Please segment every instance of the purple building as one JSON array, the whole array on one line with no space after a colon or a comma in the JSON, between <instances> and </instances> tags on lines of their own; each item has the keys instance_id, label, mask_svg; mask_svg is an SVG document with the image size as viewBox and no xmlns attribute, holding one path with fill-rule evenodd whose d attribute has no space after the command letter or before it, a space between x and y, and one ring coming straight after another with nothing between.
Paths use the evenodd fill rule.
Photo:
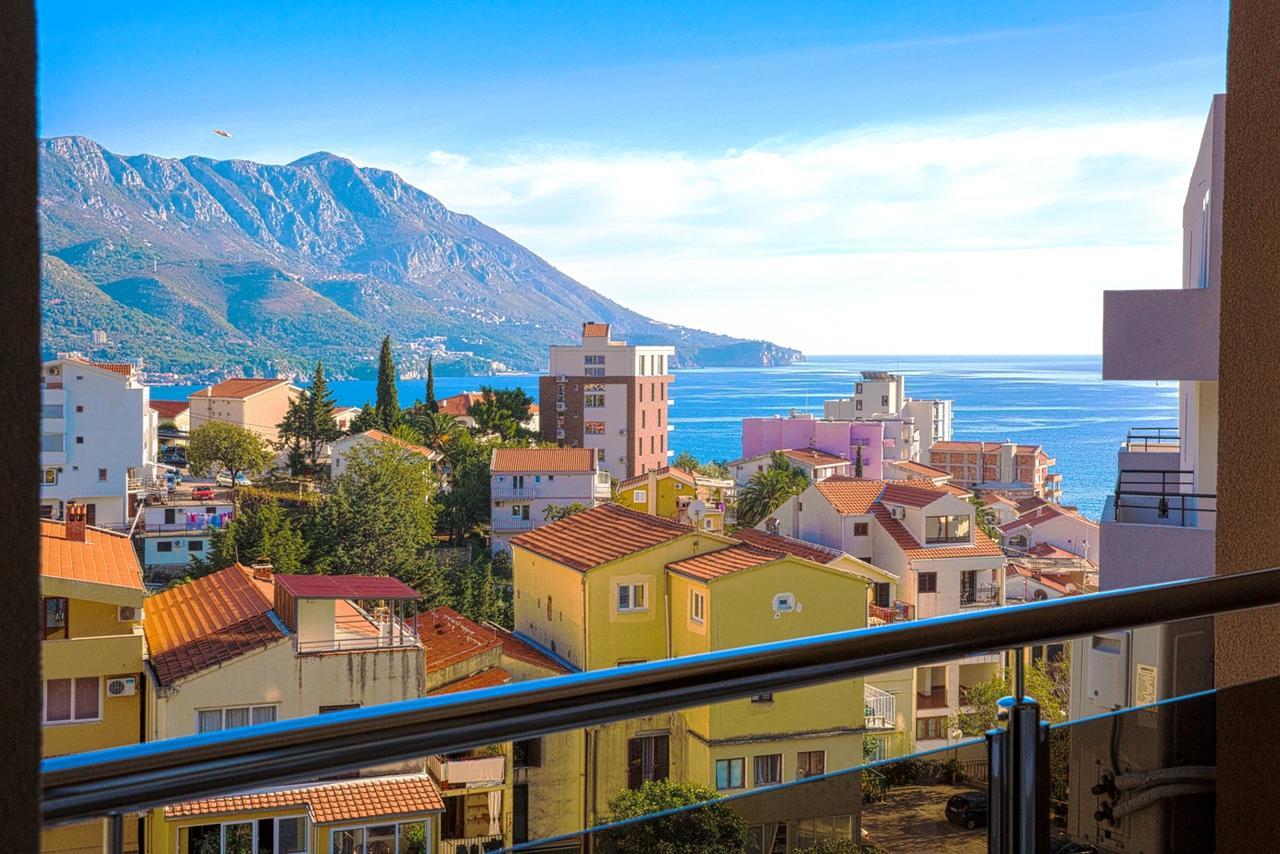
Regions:
<instances>
[{"instance_id":1,"label":"purple building","mask_svg":"<svg viewBox=\"0 0 1280 854\"><path fill-rule=\"evenodd\" d=\"M883 479L884 422L875 421L822 420L808 413L792 413L791 417L743 418L742 435L743 458L750 458L777 450L813 448L851 461L856 460L857 448L861 448L863 477L869 479Z\"/></svg>"}]
</instances>

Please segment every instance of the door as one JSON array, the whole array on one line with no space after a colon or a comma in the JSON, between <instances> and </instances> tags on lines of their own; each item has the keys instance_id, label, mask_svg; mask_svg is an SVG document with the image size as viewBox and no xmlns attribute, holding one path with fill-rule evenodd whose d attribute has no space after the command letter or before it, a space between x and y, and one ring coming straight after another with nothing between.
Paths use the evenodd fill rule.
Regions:
<instances>
[{"instance_id":1,"label":"door","mask_svg":"<svg viewBox=\"0 0 1280 854\"><path fill-rule=\"evenodd\" d=\"M519 843L528 841L528 823L529 789L528 784L516 784L513 790L513 813L512 824L513 842Z\"/></svg>"},{"instance_id":2,"label":"door","mask_svg":"<svg viewBox=\"0 0 1280 854\"><path fill-rule=\"evenodd\" d=\"M86 511L86 525L91 526L96 525L96 503L89 503L85 505Z\"/></svg>"}]
</instances>

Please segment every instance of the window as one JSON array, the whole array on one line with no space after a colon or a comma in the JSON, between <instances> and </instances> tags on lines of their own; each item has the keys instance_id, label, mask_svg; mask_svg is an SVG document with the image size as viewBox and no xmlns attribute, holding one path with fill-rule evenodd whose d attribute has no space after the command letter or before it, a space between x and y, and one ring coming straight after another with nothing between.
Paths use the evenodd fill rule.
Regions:
<instances>
[{"instance_id":1,"label":"window","mask_svg":"<svg viewBox=\"0 0 1280 854\"><path fill-rule=\"evenodd\" d=\"M945 737L945 716L936 716L932 717L921 717L916 719L916 740L928 740L941 739Z\"/></svg>"},{"instance_id":2,"label":"window","mask_svg":"<svg viewBox=\"0 0 1280 854\"><path fill-rule=\"evenodd\" d=\"M584 370L584 374L589 377L605 377L605 371L604 367L600 366L598 367L586 367Z\"/></svg>"},{"instance_id":3,"label":"window","mask_svg":"<svg viewBox=\"0 0 1280 854\"><path fill-rule=\"evenodd\" d=\"M808 751L797 753L796 780L804 779L825 774L825 751Z\"/></svg>"},{"instance_id":4,"label":"window","mask_svg":"<svg viewBox=\"0 0 1280 854\"><path fill-rule=\"evenodd\" d=\"M633 502L639 503L647 501L647 490L643 489L635 489L632 494L632 498Z\"/></svg>"},{"instance_id":5,"label":"window","mask_svg":"<svg viewBox=\"0 0 1280 854\"><path fill-rule=\"evenodd\" d=\"M75 440L75 444L80 445L84 444L84 436L76 436Z\"/></svg>"},{"instance_id":6,"label":"window","mask_svg":"<svg viewBox=\"0 0 1280 854\"><path fill-rule=\"evenodd\" d=\"M637 790L644 782L667 779L669 764L669 737L666 733L636 737L628 740L628 788Z\"/></svg>"},{"instance_id":7,"label":"window","mask_svg":"<svg viewBox=\"0 0 1280 854\"><path fill-rule=\"evenodd\" d=\"M863 394L863 384L859 382L855 386L855 394L859 395Z\"/></svg>"},{"instance_id":8,"label":"window","mask_svg":"<svg viewBox=\"0 0 1280 854\"><path fill-rule=\"evenodd\" d=\"M58 468L45 468L42 472L40 483L44 485L56 485L58 482Z\"/></svg>"},{"instance_id":9,"label":"window","mask_svg":"<svg viewBox=\"0 0 1280 854\"><path fill-rule=\"evenodd\" d=\"M202 552L204 549L204 542L201 540L190 540L188 543L188 550L192 552Z\"/></svg>"},{"instance_id":10,"label":"window","mask_svg":"<svg viewBox=\"0 0 1280 854\"><path fill-rule=\"evenodd\" d=\"M196 733L212 732L252 725L274 722L277 716L277 707L273 705L260 705L238 707L197 710Z\"/></svg>"},{"instance_id":11,"label":"window","mask_svg":"<svg viewBox=\"0 0 1280 854\"><path fill-rule=\"evenodd\" d=\"M882 395L882 401L881 405L884 407L888 407L889 403L889 395Z\"/></svg>"},{"instance_id":12,"label":"window","mask_svg":"<svg viewBox=\"0 0 1280 854\"><path fill-rule=\"evenodd\" d=\"M46 680L44 684L44 713L43 722L48 723L65 723L101 720L101 681L98 676Z\"/></svg>"},{"instance_id":13,"label":"window","mask_svg":"<svg viewBox=\"0 0 1280 854\"><path fill-rule=\"evenodd\" d=\"M588 355L584 357L584 365L601 365L605 364L605 355Z\"/></svg>"},{"instance_id":14,"label":"window","mask_svg":"<svg viewBox=\"0 0 1280 854\"><path fill-rule=\"evenodd\" d=\"M691 590L690 611L690 617L692 621L701 624L705 622L705 594L696 590Z\"/></svg>"},{"instance_id":15,"label":"window","mask_svg":"<svg viewBox=\"0 0 1280 854\"><path fill-rule=\"evenodd\" d=\"M542 738L532 738L513 742L513 766L517 768L526 767L542 767Z\"/></svg>"},{"instance_id":16,"label":"window","mask_svg":"<svg viewBox=\"0 0 1280 854\"><path fill-rule=\"evenodd\" d=\"M584 398L584 406L588 408L599 408L605 406L605 396L601 393L597 393L595 394L587 394Z\"/></svg>"},{"instance_id":17,"label":"window","mask_svg":"<svg viewBox=\"0 0 1280 854\"><path fill-rule=\"evenodd\" d=\"M41 452L62 452L64 449L64 437L62 434L46 433L41 435Z\"/></svg>"},{"instance_id":18,"label":"window","mask_svg":"<svg viewBox=\"0 0 1280 854\"><path fill-rule=\"evenodd\" d=\"M45 640L69 638L68 623L68 600L64 597L45 597L43 601L43 636Z\"/></svg>"},{"instance_id":19,"label":"window","mask_svg":"<svg viewBox=\"0 0 1280 854\"><path fill-rule=\"evenodd\" d=\"M41 418L60 419L64 417L64 408L62 404L42 404L41 409Z\"/></svg>"},{"instance_id":20,"label":"window","mask_svg":"<svg viewBox=\"0 0 1280 854\"><path fill-rule=\"evenodd\" d=\"M361 708L361 703L350 703L348 704L322 705L318 707L318 714L325 714L355 709Z\"/></svg>"},{"instance_id":21,"label":"window","mask_svg":"<svg viewBox=\"0 0 1280 854\"><path fill-rule=\"evenodd\" d=\"M885 608L891 607L891 588L889 583L885 582L875 582L873 588L874 594L874 600L873 604L878 607Z\"/></svg>"},{"instance_id":22,"label":"window","mask_svg":"<svg viewBox=\"0 0 1280 854\"><path fill-rule=\"evenodd\" d=\"M773 599L772 606L772 610L780 613L793 611L795 608L795 599L792 593L778 593Z\"/></svg>"},{"instance_id":23,"label":"window","mask_svg":"<svg viewBox=\"0 0 1280 854\"><path fill-rule=\"evenodd\" d=\"M917 592L922 594L927 593L937 593L937 576L936 572L922 572L917 574Z\"/></svg>"},{"instance_id":24,"label":"window","mask_svg":"<svg viewBox=\"0 0 1280 854\"><path fill-rule=\"evenodd\" d=\"M621 667L629 666L646 663L648 659L619 659L616 666Z\"/></svg>"},{"instance_id":25,"label":"window","mask_svg":"<svg viewBox=\"0 0 1280 854\"><path fill-rule=\"evenodd\" d=\"M597 435L603 435L605 432L605 423L602 421L588 421L584 423L584 431L586 434Z\"/></svg>"},{"instance_id":26,"label":"window","mask_svg":"<svg viewBox=\"0 0 1280 854\"><path fill-rule=\"evenodd\" d=\"M630 584L619 584L617 588L617 610L621 612L645 610L647 606L647 585L642 583L632 583Z\"/></svg>"},{"instance_id":27,"label":"window","mask_svg":"<svg viewBox=\"0 0 1280 854\"><path fill-rule=\"evenodd\" d=\"M842 840L852 840L854 836L854 823L852 815L846 814L796 820L796 846L806 848L815 847L824 842Z\"/></svg>"},{"instance_id":28,"label":"window","mask_svg":"<svg viewBox=\"0 0 1280 854\"><path fill-rule=\"evenodd\" d=\"M407 822L403 823L339 829L330 831L330 851L334 854L405 854L426 850L431 836L429 822Z\"/></svg>"},{"instance_id":29,"label":"window","mask_svg":"<svg viewBox=\"0 0 1280 854\"><path fill-rule=\"evenodd\" d=\"M173 542L165 540L167 541L161 541L157 543L157 551L161 553L171 553L173 550Z\"/></svg>"},{"instance_id":30,"label":"window","mask_svg":"<svg viewBox=\"0 0 1280 854\"><path fill-rule=\"evenodd\" d=\"M604 463L606 459L606 452L604 448L598 448L596 452L597 458L597 463Z\"/></svg>"},{"instance_id":31,"label":"window","mask_svg":"<svg viewBox=\"0 0 1280 854\"><path fill-rule=\"evenodd\" d=\"M782 754L768 754L754 757L753 768L753 782L756 787L777 784L782 783Z\"/></svg>"},{"instance_id":32,"label":"window","mask_svg":"<svg viewBox=\"0 0 1280 854\"><path fill-rule=\"evenodd\" d=\"M76 405L75 408L75 412L78 413L83 413L84 411L84 406L82 405Z\"/></svg>"},{"instance_id":33,"label":"window","mask_svg":"<svg viewBox=\"0 0 1280 854\"><path fill-rule=\"evenodd\" d=\"M643 429L646 427L646 411L641 410L640 415L640 428Z\"/></svg>"},{"instance_id":34,"label":"window","mask_svg":"<svg viewBox=\"0 0 1280 854\"><path fill-rule=\"evenodd\" d=\"M853 535L857 537L864 537L869 535L869 525L865 522L855 522L853 526Z\"/></svg>"},{"instance_id":35,"label":"window","mask_svg":"<svg viewBox=\"0 0 1280 854\"><path fill-rule=\"evenodd\" d=\"M863 407L863 401L859 399L855 401L855 407L856 411L862 411Z\"/></svg>"},{"instance_id":36,"label":"window","mask_svg":"<svg viewBox=\"0 0 1280 854\"><path fill-rule=\"evenodd\" d=\"M764 839L765 829L764 825L749 825L747 831L746 854L764 854Z\"/></svg>"},{"instance_id":37,"label":"window","mask_svg":"<svg viewBox=\"0 0 1280 854\"><path fill-rule=\"evenodd\" d=\"M552 597L549 595L547 599L546 612L546 617L548 621L553 621L553 612Z\"/></svg>"},{"instance_id":38,"label":"window","mask_svg":"<svg viewBox=\"0 0 1280 854\"><path fill-rule=\"evenodd\" d=\"M966 515L952 515L950 516L932 516L926 517L926 544L947 543L968 543L970 539L970 517Z\"/></svg>"},{"instance_id":39,"label":"window","mask_svg":"<svg viewBox=\"0 0 1280 854\"><path fill-rule=\"evenodd\" d=\"M104 468L98 468L98 481L103 482L107 481L108 477L108 469Z\"/></svg>"},{"instance_id":40,"label":"window","mask_svg":"<svg viewBox=\"0 0 1280 854\"><path fill-rule=\"evenodd\" d=\"M744 788L745 758L720 759L716 761L716 788L722 790Z\"/></svg>"}]
</instances>

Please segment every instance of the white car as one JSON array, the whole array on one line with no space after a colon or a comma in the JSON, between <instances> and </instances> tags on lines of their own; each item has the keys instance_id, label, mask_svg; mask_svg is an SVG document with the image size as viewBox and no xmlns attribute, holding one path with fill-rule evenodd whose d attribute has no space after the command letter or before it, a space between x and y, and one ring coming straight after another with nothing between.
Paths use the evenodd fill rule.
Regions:
<instances>
[{"instance_id":1,"label":"white car","mask_svg":"<svg viewBox=\"0 0 1280 854\"><path fill-rule=\"evenodd\" d=\"M232 479L229 473L225 472L221 472L216 476L215 481L218 485L226 487L232 486ZM235 478L235 486L251 486L252 482L246 477L244 473L238 473Z\"/></svg>"}]
</instances>

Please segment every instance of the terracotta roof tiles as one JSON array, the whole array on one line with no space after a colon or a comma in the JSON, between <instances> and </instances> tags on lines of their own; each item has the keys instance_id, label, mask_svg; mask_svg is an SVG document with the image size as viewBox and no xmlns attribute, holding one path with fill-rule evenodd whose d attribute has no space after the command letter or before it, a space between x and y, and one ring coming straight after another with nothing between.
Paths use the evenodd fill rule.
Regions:
<instances>
[{"instance_id":1,"label":"terracotta roof tiles","mask_svg":"<svg viewBox=\"0 0 1280 854\"><path fill-rule=\"evenodd\" d=\"M426 672L432 672L443 669L502 645L493 630L478 624L446 606L440 606L417 616L416 630L425 650Z\"/></svg>"},{"instance_id":2,"label":"terracotta roof tiles","mask_svg":"<svg viewBox=\"0 0 1280 854\"><path fill-rule=\"evenodd\" d=\"M922 508L932 504L947 494L939 490L929 481L909 481L905 482L892 481L885 483L880 501L918 508ZM928 488L921 487L920 482L929 484Z\"/></svg>"},{"instance_id":3,"label":"terracotta roof tiles","mask_svg":"<svg viewBox=\"0 0 1280 854\"><path fill-rule=\"evenodd\" d=\"M158 400L152 399L149 403L151 409L156 411L161 419L173 419L188 411L190 406L189 401L185 400L180 401Z\"/></svg>"},{"instance_id":4,"label":"terracotta roof tiles","mask_svg":"<svg viewBox=\"0 0 1280 854\"><path fill-rule=\"evenodd\" d=\"M358 779L303 787L225 796L185 802L165 807L165 818L170 820L207 815L225 815L296 807L307 811L312 822L319 825L366 819L404 817L443 810L444 806L441 796L433 781L425 773L390 777Z\"/></svg>"},{"instance_id":5,"label":"terracotta roof tiles","mask_svg":"<svg viewBox=\"0 0 1280 854\"><path fill-rule=\"evenodd\" d=\"M366 437L381 443L392 444L434 460L441 458L441 454L434 450L413 443L376 429L371 429L355 435L351 438Z\"/></svg>"},{"instance_id":6,"label":"terracotta roof tiles","mask_svg":"<svg viewBox=\"0 0 1280 854\"><path fill-rule=\"evenodd\" d=\"M840 515L864 515L869 513L873 504L877 501L884 486L883 482L842 476L836 476L818 482L814 485Z\"/></svg>"},{"instance_id":7,"label":"terracotta roof tiles","mask_svg":"<svg viewBox=\"0 0 1280 854\"><path fill-rule=\"evenodd\" d=\"M483 399L483 394L479 392L464 392L437 400L437 406L438 412L460 418L469 416L471 407Z\"/></svg>"},{"instance_id":8,"label":"terracotta roof tiles","mask_svg":"<svg viewBox=\"0 0 1280 854\"><path fill-rule=\"evenodd\" d=\"M685 576L708 581L726 575L774 561L786 556L785 553L763 549L745 543L670 563L666 567Z\"/></svg>"},{"instance_id":9,"label":"terracotta roof tiles","mask_svg":"<svg viewBox=\"0 0 1280 854\"><path fill-rule=\"evenodd\" d=\"M510 673L500 667L493 667L428 692L427 696L435 696L482 689L506 684L512 681Z\"/></svg>"},{"instance_id":10,"label":"terracotta roof tiles","mask_svg":"<svg viewBox=\"0 0 1280 854\"><path fill-rule=\"evenodd\" d=\"M128 536L87 526L85 542L68 540L65 535L65 523L43 519L40 522L40 574L45 577L66 579L128 588L139 591L143 589L142 575L135 550Z\"/></svg>"},{"instance_id":11,"label":"terracotta roof tiles","mask_svg":"<svg viewBox=\"0 0 1280 854\"><path fill-rule=\"evenodd\" d=\"M220 398L243 399L283 384L288 384L289 380L282 378L236 378L226 380L196 392L192 397L215 397Z\"/></svg>"},{"instance_id":12,"label":"terracotta roof tiles","mask_svg":"<svg viewBox=\"0 0 1280 854\"><path fill-rule=\"evenodd\" d=\"M842 556L841 552L801 540L758 530L742 528L735 531L731 536L739 541L760 548L784 553L823 564L831 563Z\"/></svg>"},{"instance_id":13,"label":"terracotta roof tiles","mask_svg":"<svg viewBox=\"0 0 1280 854\"><path fill-rule=\"evenodd\" d=\"M927 560L972 557L990 557L1003 556L1003 550L980 530L975 529L973 533L973 543L969 545L950 545L926 547L920 544L906 527L898 520L893 518L888 508L876 503L873 512L882 529L893 539L909 560Z\"/></svg>"},{"instance_id":14,"label":"terracotta roof tiles","mask_svg":"<svg viewBox=\"0 0 1280 854\"><path fill-rule=\"evenodd\" d=\"M596 470L594 450L589 448L498 448L493 451L491 461L491 471L497 473L521 472L544 473L590 473Z\"/></svg>"},{"instance_id":15,"label":"terracotta roof tiles","mask_svg":"<svg viewBox=\"0 0 1280 854\"><path fill-rule=\"evenodd\" d=\"M609 337L610 325L607 323L593 322L584 322L582 329L582 337Z\"/></svg>"},{"instance_id":16,"label":"terracotta roof tiles","mask_svg":"<svg viewBox=\"0 0 1280 854\"><path fill-rule=\"evenodd\" d=\"M618 483L618 489L625 489L645 484L652 475L659 480L665 477L671 477L692 485L696 485L696 478L694 474L674 466L664 466L646 473L634 476Z\"/></svg>"},{"instance_id":17,"label":"terracotta roof tiles","mask_svg":"<svg viewBox=\"0 0 1280 854\"><path fill-rule=\"evenodd\" d=\"M947 471L912 460L886 462L886 464L926 479L945 478L950 478L951 474Z\"/></svg>"},{"instance_id":18,"label":"terracotta roof tiles","mask_svg":"<svg viewBox=\"0 0 1280 854\"><path fill-rule=\"evenodd\" d=\"M850 465L847 459L812 448L803 449L785 449L779 452L791 460L813 466Z\"/></svg>"},{"instance_id":19,"label":"terracotta roof tiles","mask_svg":"<svg viewBox=\"0 0 1280 854\"><path fill-rule=\"evenodd\" d=\"M612 503L601 505L519 535L511 540L511 544L575 569L583 571L674 539L692 531L691 527L664 518L626 509Z\"/></svg>"}]
</instances>

